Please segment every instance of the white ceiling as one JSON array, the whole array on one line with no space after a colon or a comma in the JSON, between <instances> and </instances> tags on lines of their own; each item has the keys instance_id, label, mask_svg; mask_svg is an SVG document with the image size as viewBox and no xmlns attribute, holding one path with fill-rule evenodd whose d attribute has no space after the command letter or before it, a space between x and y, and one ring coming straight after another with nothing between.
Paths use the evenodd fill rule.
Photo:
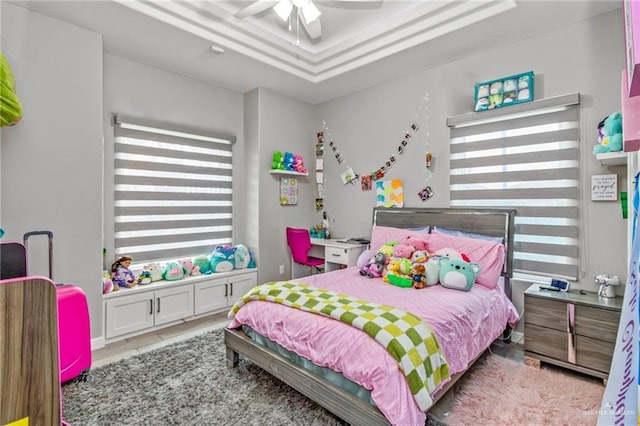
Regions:
<instances>
[{"instance_id":1,"label":"white ceiling","mask_svg":"<svg viewBox=\"0 0 640 426\"><path fill-rule=\"evenodd\" d=\"M187 1L164 0L160 1L123 0L107 1L71 1L11 1L17 4L102 34L106 52L158 67L244 93L257 87L265 87L314 104L348 94L375 85L432 68L490 48L501 46L620 8L621 1L468 0L452 1L437 0L421 1L397 0L364 1L314 0L321 12L322 37L310 39L302 27L298 31L295 19L290 28L270 9L243 19L235 18L233 14L254 2L250 1L195 0ZM209 50L212 45L225 50L220 54Z\"/></svg>"}]
</instances>

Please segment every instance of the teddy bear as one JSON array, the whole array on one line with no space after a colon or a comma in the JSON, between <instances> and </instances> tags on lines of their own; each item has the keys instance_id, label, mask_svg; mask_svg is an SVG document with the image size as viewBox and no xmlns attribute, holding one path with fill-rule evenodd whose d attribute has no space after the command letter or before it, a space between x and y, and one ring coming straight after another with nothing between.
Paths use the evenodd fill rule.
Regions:
<instances>
[{"instance_id":1,"label":"teddy bear","mask_svg":"<svg viewBox=\"0 0 640 426\"><path fill-rule=\"evenodd\" d=\"M295 161L294 154L290 152L285 152L284 157L284 169L287 170L291 171L295 171Z\"/></svg>"},{"instance_id":2,"label":"teddy bear","mask_svg":"<svg viewBox=\"0 0 640 426\"><path fill-rule=\"evenodd\" d=\"M426 285L426 269L424 264L418 263L413 265L411 277L412 276L413 288L420 289L424 288Z\"/></svg>"},{"instance_id":3,"label":"teddy bear","mask_svg":"<svg viewBox=\"0 0 640 426\"><path fill-rule=\"evenodd\" d=\"M404 244L398 244L394 246L393 247L393 256L397 258L402 258L409 259L415 250L416 249L412 246Z\"/></svg>"},{"instance_id":4,"label":"teddy bear","mask_svg":"<svg viewBox=\"0 0 640 426\"><path fill-rule=\"evenodd\" d=\"M621 151L623 149L622 130L622 116L620 112L615 112L604 118L598 125L598 144L594 146L593 152L594 156L600 153Z\"/></svg>"},{"instance_id":5,"label":"teddy bear","mask_svg":"<svg viewBox=\"0 0 640 426\"><path fill-rule=\"evenodd\" d=\"M446 257L442 257L438 262L440 266L440 273L439 278L440 284L444 287L457 290L470 291L481 268L479 264L469 262L459 259L453 259Z\"/></svg>"},{"instance_id":6,"label":"teddy bear","mask_svg":"<svg viewBox=\"0 0 640 426\"><path fill-rule=\"evenodd\" d=\"M306 173L307 169L305 168L304 163L303 157L299 154L295 154L294 157L294 167L297 172L302 173Z\"/></svg>"},{"instance_id":7,"label":"teddy bear","mask_svg":"<svg viewBox=\"0 0 640 426\"><path fill-rule=\"evenodd\" d=\"M283 170L285 169L284 160L282 152L278 151L275 151L273 155L272 165L272 169L275 170Z\"/></svg>"}]
</instances>

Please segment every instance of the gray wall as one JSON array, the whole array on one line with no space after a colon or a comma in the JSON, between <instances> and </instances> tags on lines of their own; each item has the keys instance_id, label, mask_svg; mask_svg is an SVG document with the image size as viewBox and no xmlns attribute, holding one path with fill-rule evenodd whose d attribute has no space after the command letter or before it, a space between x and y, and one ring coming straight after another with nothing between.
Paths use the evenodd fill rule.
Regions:
<instances>
[{"instance_id":1,"label":"gray wall","mask_svg":"<svg viewBox=\"0 0 640 426\"><path fill-rule=\"evenodd\" d=\"M51 230L54 234L54 278L56 282L73 283L84 289L88 296L92 320L92 332L96 337L102 334L101 312L102 188L103 142L102 137L102 41L99 35L3 2L2 7L2 51L9 61L15 76L17 91L24 110L24 119L18 126L1 129L1 191L0 208L3 227L7 232L2 241L21 241L25 232L35 230ZM47 276L46 240L35 238L30 241L29 273Z\"/></svg>"},{"instance_id":2,"label":"gray wall","mask_svg":"<svg viewBox=\"0 0 640 426\"><path fill-rule=\"evenodd\" d=\"M325 120L338 147L356 172L367 173L377 168L391 153L417 111L423 95L428 92L430 97L429 112L430 136L423 127L386 177L403 179L406 205L414 207L447 207L449 203L448 190L449 178L448 169L449 153L447 117L471 112L473 107L473 86L478 82L531 70L535 72L535 100L579 91L581 98L582 220L581 228L583 273L577 288L597 290L592 277L598 273L618 274L624 281L627 269L626 238L626 221L622 219L619 202L590 202L590 175L619 172L619 187L626 188L626 170L603 168L591 153L596 140L598 121L612 112L620 109L620 77L624 64L624 44L621 13L616 11L528 40L468 58L425 72L319 105L317 127ZM375 192L362 192L358 186L342 186L338 175L346 168L327 158L325 165L327 172L327 209L333 219L334 234L338 236L365 235L369 232L372 208L375 204ZM435 159L431 183L436 196L425 203L416 196L425 182L424 157L427 141ZM517 305L522 312L522 293L529 283L515 283L514 296Z\"/></svg>"},{"instance_id":3,"label":"gray wall","mask_svg":"<svg viewBox=\"0 0 640 426\"><path fill-rule=\"evenodd\" d=\"M600 271L626 276L626 226L617 203L589 201L588 191L590 175L610 172L591 156L598 120L620 107L620 72L624 66L622 25L617 11L541 36L483 54L315 106L261 88L243 95L103 53L100 35L3 2L2 11L2 48L15 72L19 94L25 108L25 121L18 126L2 129L0 225L9 233L2 241L21 240L24 231L50 228L56 235L55 280L80 284L89 295L93 338L102 337L102 307L100 289L101 249L111 241L112 203L111 157L113 138L108 116L113 112L203 127L238 135L234 151L234 189L236 220L234 239L256 249L261 281L288 278L291 272L283 228L289 226L309 227L320 222L320 215L314 210L315 184L313 175L315 135L325 119L330 133L346 160L358 173L371 173L392 155L411 122L425 123L424 111L416 110L428 91L430 136L424 124L387 177L404 180L406 206L448 207L448 130L444 124L447 117L472 111L474 83L528 70L536 72L536 99L580 91L582 98L583 220L583 278L578 287L596 289L591 277ZM346 168L327 155L325 159L326 190L325 207L331 218L332 234L338 237L368 235L375 192L362 192L358 186L343 186L338 177ZM311 176L300 179L298 206L279 206L279 177L269 174L272 154L275 149L303 154ZM416 196L425 183L423 161L427 142L435 160L431 182L436 197L423 203ZM515 286L515 302L521 311L524 282ZM621 174L620 187L624 187L624 170L612 170ZM281 263L287 268L284 275L278 274ZM34 260L32 267L47 271Z\"/></svg>"}]
</instances>

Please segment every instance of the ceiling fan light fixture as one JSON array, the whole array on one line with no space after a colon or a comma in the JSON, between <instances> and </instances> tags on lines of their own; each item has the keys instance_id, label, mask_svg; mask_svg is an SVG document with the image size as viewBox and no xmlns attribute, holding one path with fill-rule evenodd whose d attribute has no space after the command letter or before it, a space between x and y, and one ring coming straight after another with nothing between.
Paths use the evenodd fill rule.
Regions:
<instances>
[{"instance_id":1,"label":"ceiling fan light fixture","mask_svg":"<svg viewBox=\"0 0 640 426\"><path fill-rule=\"evenodd\" d=\"M293 3L289 0L282 0L276 4L273 8L273 9L276 13L283 21L287 21L290 15L293 8Z\"/></svg>"},{"instance_id":2,"label":"ceiling fan light fixture","mask_svg":"<svg viewBox=\"0 0 640 426\"><path fill-rule=\"evenodd\" d=\"M305 20L305 23L308 24L312 22L318 18L321 14L320 10L318 9L312 1L308 1L302 8L302 13Z\"/></svg>"}]
</instances>

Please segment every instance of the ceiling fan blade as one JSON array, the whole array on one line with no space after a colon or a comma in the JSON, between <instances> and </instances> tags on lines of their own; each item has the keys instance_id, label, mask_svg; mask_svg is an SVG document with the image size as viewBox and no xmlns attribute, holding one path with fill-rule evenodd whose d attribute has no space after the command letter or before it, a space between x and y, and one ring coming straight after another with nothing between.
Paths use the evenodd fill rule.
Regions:
<instances>
[{"instance_id":1,"label":"ceiling fan blade","mask_svg":"<svg viewBox=\"0 0 640 426\"><path fill-rule=\"evenodd\" d=\"M255 2L244 8L235 13L234 16L237 18L243 18L260 13L261 12L270 8L279 2L279 0L256 0Z\"/></svg>"},{"instance_id":2,"label":"ceiling fan blade","mask_svg":"<svg viewBox=\"0 0 640 426\"><path fill-rule=\"evenodd\" d=\"M321 37L321 26L320 19L318 18L307 24L303 15L301 9L298 9L298 13L299 21L311 39L315 39Z\"/></svg>"}]
</instances>

